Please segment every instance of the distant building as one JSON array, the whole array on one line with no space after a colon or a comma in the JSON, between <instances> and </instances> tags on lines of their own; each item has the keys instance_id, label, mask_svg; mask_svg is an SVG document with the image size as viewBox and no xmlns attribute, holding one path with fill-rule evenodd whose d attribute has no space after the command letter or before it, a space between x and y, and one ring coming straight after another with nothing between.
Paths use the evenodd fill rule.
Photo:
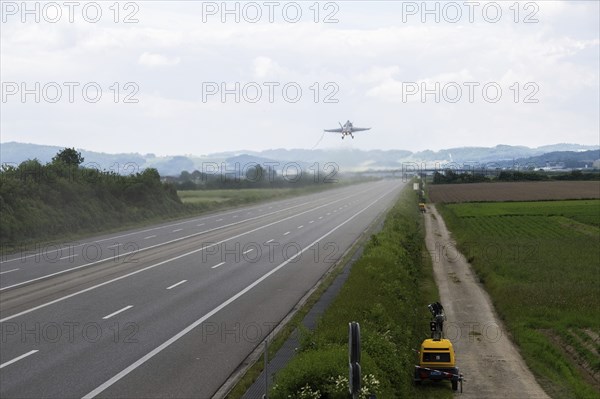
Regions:
<instances>
[{"instance_id":1,"label":"distant building","mask_svg":"<svg viewBox=\"0 0 600 399\"><path fill-rule=\"evenodd\" d=\"M565 163L563 162L554 162L546 161L546 166L539 169L539 170L548 171L561 170L565 170Z\"/></svg>"}]
</instances>

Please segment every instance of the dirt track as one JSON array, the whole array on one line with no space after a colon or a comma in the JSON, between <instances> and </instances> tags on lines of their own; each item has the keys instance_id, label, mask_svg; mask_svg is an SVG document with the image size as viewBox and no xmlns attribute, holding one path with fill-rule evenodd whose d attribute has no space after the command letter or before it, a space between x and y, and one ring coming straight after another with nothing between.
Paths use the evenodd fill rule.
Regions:
<instances>
[{"instance_id":1,"label":"dirt track","mask_svg":"<svg viewBox=\"0 0 600 399\"><path fill-rule=\"evenodd\" d=\"M488 295L480 285L470 266L463 256L456 251L454 244L442 219L433 205L428 205L425 215L426 235L426 242L428 250L432 256L435 278L447 318L444 328L447 338L452 340L456 353L457 364L464 376L463 393L458 395L464 398L502 398L506 399L521 398L548 398L527 367L513 343L507 336L505 328L497 316Z\"/></svg>"}]
</instances>

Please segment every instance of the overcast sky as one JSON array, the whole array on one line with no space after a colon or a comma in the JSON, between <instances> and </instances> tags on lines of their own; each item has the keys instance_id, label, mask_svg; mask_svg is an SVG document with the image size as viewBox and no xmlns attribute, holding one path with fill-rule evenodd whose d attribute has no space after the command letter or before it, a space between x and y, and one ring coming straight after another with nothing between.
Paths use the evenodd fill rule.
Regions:
<instances>
[{"instance_id":1,"label":"overcast sky","mask_svg":"<svg viewBox=\"0 0 600 399\"><path fill-rule=\"evenodd\" d=\"M0 74L2 83L0 141L15 141L76 147L94 151L200 155L221 151L285 148L437 149L461 146L493 146L499 144L535 146L563 142L600 145L599 86L599 1L477 2L428 2L426 11L420 2L357 1L345 2L228 2L226 11L220 2L170 2L147 1L123 2L76 2L71 6L58 3L27 2L28 12L20 2L2 1ZM357 127L373 127L353 140L329 133L321 140L323 128L335 128L349 118Z\"/></svg>"}]
</instances>

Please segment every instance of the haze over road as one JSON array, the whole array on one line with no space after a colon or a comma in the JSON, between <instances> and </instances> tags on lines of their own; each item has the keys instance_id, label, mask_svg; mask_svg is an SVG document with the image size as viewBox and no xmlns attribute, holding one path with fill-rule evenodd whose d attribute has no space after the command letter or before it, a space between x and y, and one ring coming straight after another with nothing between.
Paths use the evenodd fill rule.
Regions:
<instances>
[{"instance_id":1,"label":"haze over road","mask_svg":"<svg viewBox=\"0 0 600 399\"><path fill-rule=\"evenodd\" d=\"M54 247L27 255L4 259L0 266L0 397L16 397L210 397L256 346L292 309L300 299L378 216L392 205L404 183L398 181L382 181L334 189L320 193L247 207Z\"/></svg>"}]
</instances>

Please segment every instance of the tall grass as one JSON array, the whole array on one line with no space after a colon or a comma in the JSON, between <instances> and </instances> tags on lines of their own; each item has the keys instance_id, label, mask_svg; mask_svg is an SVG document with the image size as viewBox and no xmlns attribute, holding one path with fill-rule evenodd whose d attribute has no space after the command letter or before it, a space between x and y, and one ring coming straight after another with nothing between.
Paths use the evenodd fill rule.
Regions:
<instances>
[{"instance_id":1,"label":"tall grass","mask_svg":"<svg viewBox=\"0 0 600 399\"><path fill-rule=\"evenodd\" d=\"M589 374L600 371L597 342L593 343L586 331L596 334L600 332L600 232L600 200L582 200L578 201L563 201L455 204L439 206L446 222L461 250L467 257L484 283L500 315L506 322L527 363L549 393L556 398L590 398L599 396L597 381L594 389ZM577 355L567 354L567 344ZM581 368L577 363L587 363Z\"/></svg>"},{"instance_id":2,"label":"tall grass","mask_svg":"<svg viewBox=\"0 0 600 399\"><path fill-rule=\"evenodd\" d=\"M324 314L313 332L305 331L300 351L285 368L275 376L276 383L269 396L275 398L300 397L317 397L316 392L323 398L347 398L348 350L348 322L357 321L361 324L362 346L362 371L367 392L376 393L380 398L451 397L450 387L444 385L417 389L411 384L416 357L412 348L417 348L428 329L427 309L424 303L437 300L437 295L431 272L431 265L424 256L422 218L418 210L416 193L405 188L399 201L388 214L382 230L371 237L362 256L354 265L347 281L334 301Z\"/></svg>"}]
</instances>

